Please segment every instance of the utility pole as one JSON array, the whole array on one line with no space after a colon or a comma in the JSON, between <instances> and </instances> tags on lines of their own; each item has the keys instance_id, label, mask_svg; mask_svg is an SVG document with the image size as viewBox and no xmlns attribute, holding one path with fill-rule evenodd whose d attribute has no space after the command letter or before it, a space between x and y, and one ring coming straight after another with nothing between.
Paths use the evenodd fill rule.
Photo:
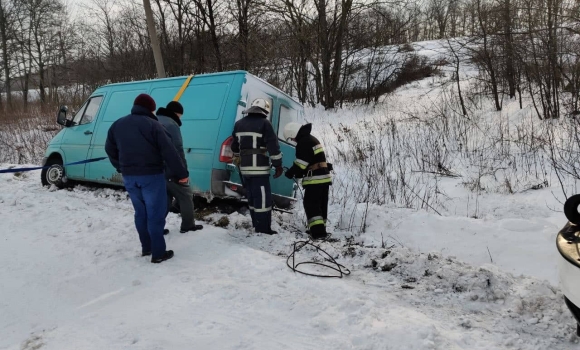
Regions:
<instances>
[{"instance_id":1,"label":"utility pole","mask_svg":"<svg viewBox=\"0 0 580 350\"><path fill-rule=\"evenodd\" d=\"M152 10L151 9L150 0L143 0L147 23L152 48L158 76L158 78L166 78L160 47L157 35L153 18Z\"/></svg>"}]
</instances>

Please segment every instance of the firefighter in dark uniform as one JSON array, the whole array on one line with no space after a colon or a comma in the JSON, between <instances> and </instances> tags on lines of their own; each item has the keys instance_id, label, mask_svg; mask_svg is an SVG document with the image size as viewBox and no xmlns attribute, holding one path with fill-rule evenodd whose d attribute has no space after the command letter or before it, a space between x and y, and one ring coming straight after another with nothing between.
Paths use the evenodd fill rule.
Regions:
<instances>
[{"instance_id":1,"label":"firefighter in dark uniform","mask_svg":"<svg viewBox=\"0 0 580 350\"><path fill-rule=\"evenodd\" d=\"M269 178L272 165L276 170L274 178L278 178L283 173L282 162L282 156L276 132L268 119L268 115L270 111L270 104L265 99L259 98L252 102L251 107L245 111L246 116L235 123L232 135L234 140L231 146L234 156L234 162L239 169L243 178L243 184L245 188L253 226L256 232L268 234L277 234L271 228L272 195Z\"/></svg>"},{"instance_id":2,"label":"firefighter in dark uniform","mask_svg":"<svg viewBox=\"0 0 580 350\"><path fill-rule=\"evenodd\" d=\"M289 178L302 178L302 185L304 189L304 207L308 221L308 228L310 236L314 239L323 239L327 237L326 226L328 207L329 186L332 184L332 176L330 172L333 166L327 162L323 147L317 138L311 135L312 124L307 124L303 125L296 123L290 123L285 126L284 133L284 139L296 142L296 158L292 166L284 175Z\"/></svg>"}]
</instances>

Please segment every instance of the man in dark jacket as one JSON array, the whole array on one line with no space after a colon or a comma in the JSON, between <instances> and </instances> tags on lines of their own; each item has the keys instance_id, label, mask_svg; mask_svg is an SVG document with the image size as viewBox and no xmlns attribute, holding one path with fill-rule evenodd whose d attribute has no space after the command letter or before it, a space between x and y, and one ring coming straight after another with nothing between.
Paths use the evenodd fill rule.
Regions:
<instances>
[{"instance_id":1,"label":"man in dark jacket","mask_svg":"<svg viewBox=\"0 0 580 350\"><path fill-rule=\"evenodd\" d=\"M234 159L239 158L238 164L243 180L243 184L245 188L253 226L257 232L268 234L277 234L271 228L272 195L269 179L271 166L276 168L274 178L278 178L283 173L282 164L282 157L277 136L268 118L270 107L269 102L260 98L253 101L251 107L243 112L248 115L236 122L232 133L233 141L231 148L234 153Z\"/></svg>"},{"instance_id":2,"label":"man in dark jacket","mask_svg":"<svg viewBox=\"0 0 580 350\"><path fill-rule=\"evenodd\" d=\"M113 166L123 177L125 187L128 192L135 211L135 225L138 232L142 247L142 256L152 255L151 263L158 263L173 258L173 251L166 249L163 231L165 224L166 204L167 198L164 171L165 162L181 183L187 183L189 174L165 130L153 113L157 109L154 101L148 94L140 94L135 100L130 115L121 118L113 123L108 132L105 149Z\"/></svg>"},{"instance_id":3,"label":"man in dark jacket","mask_svg":"<svg viewBox=\"0 0 580 350\"><path fill-rule=\"evenodd\" d=\"M301 125L297 123L289 123L285 126L284 133L285 139L296 142L296 159L291 167L284 175L289 178L302 178L302 185L304 189L304 197L303 199L305 212L307 217L310 236L314 239L323 239L327 237L326 226L328 207L329 186L332 184L332 177L330 173L331 168L331 164L327 162L323 147L317 138L311 135L312 124Z\"/></svg>"},{"instance_id":4,"label":"man in dark jacket","mask_svg":"<svg viewBox=\"0 0 580 350\"><path fill-rule=\"evenodd\" d=\"M169 212L174 198L176 199L179 206L181 217L182 218L180 232L183 233L202 229L203 225L196 225L194 218L193 192L188 183L179 183L175 173L167 165L165 171L167 191L167 207L166 216ZM184 152L182 135L180 129L182 123L180 119L184 112L183 107L178 101L170 101L165 108L162 107L157 110L157 117L160 123L164 126L181 158L183 164L187 169L187 163Z\"/></svg>"}]
</instances>

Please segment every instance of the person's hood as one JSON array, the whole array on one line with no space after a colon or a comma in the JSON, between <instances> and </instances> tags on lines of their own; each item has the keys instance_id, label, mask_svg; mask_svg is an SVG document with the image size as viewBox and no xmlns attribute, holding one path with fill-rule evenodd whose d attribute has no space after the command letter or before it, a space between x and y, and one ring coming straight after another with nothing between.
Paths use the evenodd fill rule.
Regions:
<instances>
[{"instance_id":1,"label":"person's hood","mask_svg":"<svg viewBox=\"0 0 580 350\"><path fill-rule=\"evenodd\" d=\"M302 138L310 135L312 130L312 124L310 123L303 125L299 130L296 136L296 140L298 140Z\"/></svg>"},{"instance_id":2,"label":"person's hood","mask_svg":"<svg viewBox=\"0 0 580 350\"><path fill-rule=\"evenodd\" d=\"M157 115L164 116L165 116L172 119L173 120L180 126L182 125L181 119L173 112L163 107L162 107L157 110Z\"/></svg>"},{"instance_id":3,"label":"person's hood","mask_svg":"<svg viewBox=\"0 0 580 350\"><path fill-rule=\"evenodd\" d=\"M131 110L131 114L136 115L140 115L147 116L155 120L158 120L156 116L150 111L147 110L147 108L139 105L133 105L132 109Z\"/></svg>"}]
</instances>

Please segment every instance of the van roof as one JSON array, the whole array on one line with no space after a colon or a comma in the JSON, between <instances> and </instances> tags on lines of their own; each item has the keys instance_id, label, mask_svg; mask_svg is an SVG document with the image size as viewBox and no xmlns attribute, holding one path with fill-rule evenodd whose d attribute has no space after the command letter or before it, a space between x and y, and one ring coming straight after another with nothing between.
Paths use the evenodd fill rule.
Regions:
<instances>
[{"instance_id":1,"label":"van roof","mask_svg":"<svg viewBox=\"0 0 580 350\"><path fill-rule=\"evenodd\" d=\"M187 77L188 75L184 76L180 76L165 78L159 78L143 80L135 81L124 82L108 84L101 86L100 88L125 85L139 83L143 83L155 81L168 81L182 79ZM198 75L209 76L227 75L236 74L250 74L246 71L240 70L234 70L236 71L231 71L212 73L208 73L196 74L193 76L200 76Z\"/></svg>"},{"instance_id":2,"label":"van roof","mask_svg":"<svg viewBox=\"0 0 580 350\"><path fill-rule=\"evenodd\" d=\"M267 85L283 94L287 96L296 102L300 104L298 100L282 90L274 86L263 79L252 74L244 70L235 70L233 71L218 72L212 73L206 73L196 74L193 76L215 76L224 75L241 74L249 76ZM109 87L126 85L138 83L144 83L154 81L168 81L182 79L186 78L188 76L179 76L175 77L163 78L157 79L153 79L134 81L125 82L109 84L101 86L98 89Z\"/></svg>"}]
</instances>

